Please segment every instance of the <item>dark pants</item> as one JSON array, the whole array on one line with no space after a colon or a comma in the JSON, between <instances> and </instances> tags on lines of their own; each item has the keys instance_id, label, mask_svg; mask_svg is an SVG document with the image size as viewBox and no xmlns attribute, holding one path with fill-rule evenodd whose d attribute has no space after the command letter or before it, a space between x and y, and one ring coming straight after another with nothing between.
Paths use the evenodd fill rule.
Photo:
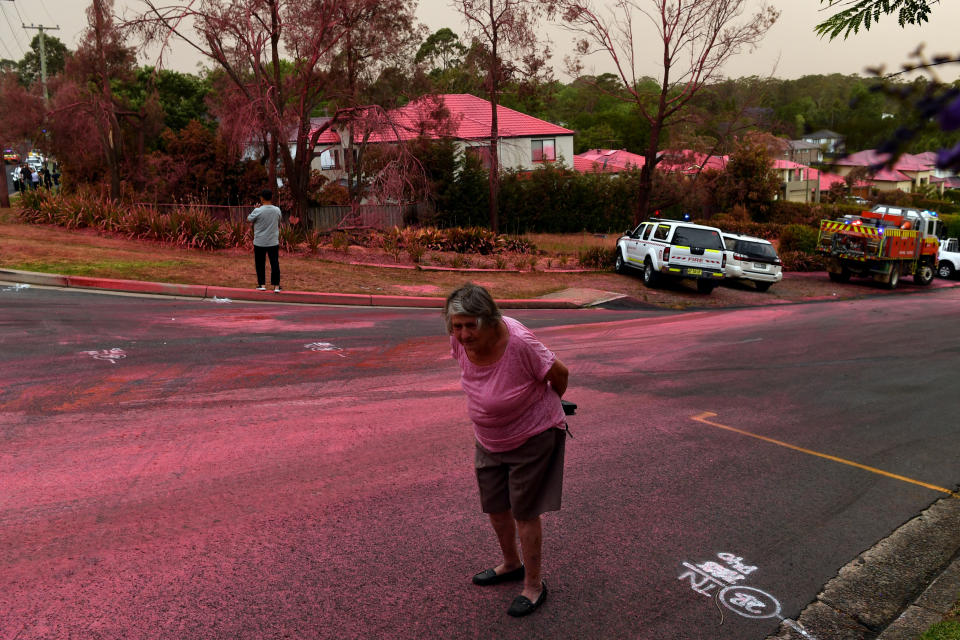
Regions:
<instances>
[{"instance_id":1,"label":"dark pants","mask_svg":"<svg viewBox=\"0 0 960 640\"><path fill-rule=\"evenodd\" d=\"M280 273L278 256L279 254L279 246L263 247L254 245L254 252L258 286L263 286L265 283L265 259L269 256L271 268L271 284L277 287L280 283Z\"/></svg>"}]
</instances>

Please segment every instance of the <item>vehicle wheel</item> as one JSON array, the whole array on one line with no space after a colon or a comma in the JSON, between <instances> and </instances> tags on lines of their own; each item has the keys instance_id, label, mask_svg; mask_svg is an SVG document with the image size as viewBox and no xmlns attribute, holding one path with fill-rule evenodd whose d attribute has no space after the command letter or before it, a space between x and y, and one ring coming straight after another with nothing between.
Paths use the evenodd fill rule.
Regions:
<instances>
[{"instance_id":1,"label":"vehicle wheel","mask_svg":"<svg viewBox=\"0 0 960 640\"><path fill-rule=\"evenodd\" d=\"M710 294L716 286L715 282L703 279L697 279L697 288L698 292L705 294Z\"/></svg>"},{"instance_id":2,"label":"vehicle wheel","mask_svg":"<svg viewBox=\"0 0 960 640\"><path fill-rule=\"evenodd\" d=\"M847 269L843 269L841 273L829 272L829 276L831 281L839 283L848 283L851 277L851 273Z\"/></svg>"},{"instance_id":3,"label":"vehicle wheel","mask_svg":"<svg viewBox=\"0 0 960 640\"><path fill-rule=\"evenodd\" d=\"M931 284L934 278L934 272L932 266L929 264L923 264L918 267L916 272L914 273L913 278L914 283L919 285L926 286Z\"/></svg>"},{"instance_id":4,"label":"vehicle wheel","mask_svg":"<svg viewBox=\"0 0 960 640\"><path fill-rule=\"evenodd\" d=\"M769 282L756 282L756 289L761 292L766 292L773 284Z\"/></svg>"},{"instance_id":5,"label":"vehicle wheel","mask_svg":"<svg viewBox=\"0 0 960 640\"><path fill-rule=\"evenodd\" d=\"M953 265L949 262L941 261L938 267L937 274L942 278L947 279L951 279L955 276L955 271Z\"/></svg>"},{"instance_id":6,"label":"vehicle wheel","mask_svg":"<svg viewBox=\"0 0 960 640\"><path fill-rule=\"evenodd\" d=\"M643 279L645 286L652 288L656 286L658 282L658 277L659 275L654 269L651 261L647 259L644 264Z\"/></svg>"},{"instance_id":7,"label":"vehicle wheel","mask_svg":"<svg viewBox=\"0 0 960 640\"><path fill-rule=\"evenodd\" d=\"M899 283L899 267L895 266L891 269L888 281L886 283L886 288L891 289L896 289Z\"/></svg>"},{"instance_id":8,"label":"vehicle wheel","mask_svg":"<svg viewBox=\"0 0 960 640\"><path fill-rule=\"evenodd\" d=\"M626 271L626 265L621 251L619 249L616 254L615 265L615 271L620 274L624 274Z\"/></svg>"}]
</instances>

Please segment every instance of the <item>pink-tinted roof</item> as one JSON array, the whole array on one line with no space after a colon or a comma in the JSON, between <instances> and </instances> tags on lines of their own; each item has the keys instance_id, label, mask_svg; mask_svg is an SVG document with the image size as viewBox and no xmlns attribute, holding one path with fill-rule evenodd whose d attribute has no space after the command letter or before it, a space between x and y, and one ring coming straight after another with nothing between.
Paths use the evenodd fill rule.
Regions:
<instances>
[{"instance_id":1,"label":"pink-tinted roof","mask_svg":"<svg viewBox=\"0 0 960 640\"><path fill-rule=\"evenodd\" d=\"M725 155L721 156L709 155L691 150L681 149L661 152L661 158L658 168L667 171L691 174L695 173L702 169L705 170L710 169L722 172L726 167L729 157Z\"/></svg>"},{"instance_id":2,"label":"pink-tinted roof","mask_svg":"<svg viewBox=\"0 0 960 640\"><path fill-rule=\"evenodd\" d=\"M646 163L643 156L622 150L593 149L574 156L574 168L583 172L590 171L612 173L640 168Z\"/></svg>"},{"instance_id":3,"label":"pink-tinted roof","mask_svg":"<svg viewBox=\"0 0 960 640\"><path fill-rule=\"evenodd\" d=\"M911 178L897 170L891 170L884 168L875 172L870 179L876 182L911 182Z\"/></svg>"},{"instance_id":4,"label":"pink-tinted roof","mask_svg":"<svg viewBox=\"0 0 960 640\"><path fill-rule=\"evenodd\" d=\"M621 166L606 165L600 162L575 155L573 160L574 162L574 170L581 173L618 173L624 170Z\"/></svg>"},{"instance_id":5,"label":"pink-tinted roof","mask_svg":"<svg viewBox=\"0 0 960 640\"><path fill-rule=\"evenodd\" d=\"M373 131L368 138L368 142L387 142L409 140L421 137L436 139L448 137L463 140L488 140L491 132L491 106L489 101L469 94L443 94L436 96L424 96L388 113L388 117L373 115L365 122ZM573 135L573 131L508 108L498 104L497 111L499 137L507 138ZM338 144L341 138L335 131L329 130L319 137L319 144ZM355 142L363 140L363 120L359 126L355 126L354 132Z\"/></svg>"},{"instance_id":6,"label":"pink-tinted roof","mask_svg":"<svg viewBox=\"0 0 960 640\"><path fill-rule=\"evenodd\" d=\"M838 160L834 163L841 166L862 166L866 167L882 165L889 160L889 154L882 154L871 149L854 153ZM930 170L936 159L934 154L933 162L931 162L921 154L914 155L910 154L902 154L897 160L893 167L894 171L926 171Z\"/></svg>"},{"instance_id":7,"label":"pink-tinted roof","mask_svg":"<svg viewBox=\"0 0 960 640\"><path fill-rule=\"evenodd\" d=\"M823 172L811 168L809 176L810 181L819 180L819 187L821 191L828 191L833 185L838 184L846 185L846 181L844 177L838 174ZM869 182L861 180L853 186L862 187L869 186Z\"/></svg>"},{"instance_id":8,"label":"pink-tinted roof","mask_svg":"<svg viewBox=\"0 0 960 640\"><path fill-rule=\"evenodd\" d=\"M782 159L774 159L772 162L772 167L775 169L811 169L807 166L793 161Z\"/></svg>"}]
</instances>

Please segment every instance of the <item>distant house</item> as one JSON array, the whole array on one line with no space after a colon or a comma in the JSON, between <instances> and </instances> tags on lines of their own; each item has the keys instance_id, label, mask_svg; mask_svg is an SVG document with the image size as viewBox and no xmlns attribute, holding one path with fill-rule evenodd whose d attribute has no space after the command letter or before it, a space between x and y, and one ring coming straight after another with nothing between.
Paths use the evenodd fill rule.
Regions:
<instances>
[{"instance_id":1,"label":"distant house","mask_svg":"<svg viewBox=\"0 0 960 640\"><path fill-rule=\"evenodd\" d=\"M901 190L907 192L913 191L919 187L930 184L933 177L933 168L928 156L921 155L903 154L889 169L885 165L890 156L871 150L864 150L833 161L834 170L844 177L856 168L865 168L869 173L869 180L875 188L881 191Z\"/></svg>"},{"instance_id":2,"label":"distant house","mask_svg":"<svg viewBox=\"0 0 960 640\"><path fill-rule=\"evenodd\" d=\"M788 140L781 158L800 164L809 165L819 163L823 161L823 150L820 145L815 143L804 140Z\"/></svg>"},{"instance_id":3,"label":"distant house","mask_svg":"<svg viewBox=\"0 0 960 640\"><path fill-rule=\"evenodd\" d=\"M351 144L344 144L350 136L347 126L332 127L321 135L312 166L331 180L341 180L347 177L347 162L355 147L366 140L366 144L389 144L423 138L436 140L449 139L454 141L460 153L473 154L489 167L489 143L491 128L491 105L487 100L468 94L443 94L419 99L387 113L388 117L379 122L373 131L362 133L355 127ZM531 170L552 163L571 167L573 162L573 131L498 104L497 115L499 136L498 149L499 166L504 170Z\"/></svg>"},{"instance_id":4,"label":"distant house","mask_svg":"<svg viewBox=\"0 0 960 640\"><path fill-rule=\"evenodd\" d=\"M845 153L845 136L829 130L824 129L802 136L803 141L817 145L821 149L824 154L832 156L841 155Z\"/></svg>"},{"instance_id":5,"label":"distant house","mask_svg":"<svg viewBox=\"0 0 960 640\"><path fill-rule=\"evenodd\" d=\"M780 158L771 159L771 168L777 172L781 183L778 199L799 202L819 202L821 193L827 191L835 184L845 184L845 179L842 175L820 171L804 164ZM615 174L642 167L645 157L622 150L591 149L574 157L574 169L583 173L596 173ZM724 171L729 161L729 156L710 155L690 150L662 150L657 168L661 171L680 173L691 176L706 170ZM869 185L865 182L861 182L855 187L864 191Z\"/></svg>"},{"instance_id":6,"label":"distant house","mask_svg":"<svg viewBox=\"0 0 960 640\"><path fill-rule=\"evenodd\" d=\"M591 149L573 157L573 166L576 171L583 173L609 173L613 174L641 168L646 164L644 156L623 150Z\"/></svg>"}]
</instances>

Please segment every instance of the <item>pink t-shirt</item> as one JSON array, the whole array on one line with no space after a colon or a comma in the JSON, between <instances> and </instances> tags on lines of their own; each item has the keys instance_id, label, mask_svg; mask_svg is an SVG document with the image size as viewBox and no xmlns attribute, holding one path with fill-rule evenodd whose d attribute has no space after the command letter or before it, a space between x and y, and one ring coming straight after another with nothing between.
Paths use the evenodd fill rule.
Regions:
<instances>
[{"instance_id":1,"label":"pink t-shirt","mask_svg":"<svg viewBox=\"0 0 960 640\"><path fill-rule=\"evenodd\" d=\"M509 317L502 317L509 333L508 343L502 356L496 363L479 366L469 361L465 348L451 335L451 352L461 367L461 384L466 394L468 413L474 424L476 440L490 452L503 452L517 448L531 437L564 423L565 419L559 396L550 387L544 378L556 359L555 354L547 348L521 323Z\"/></svg>"}]
</instances>

